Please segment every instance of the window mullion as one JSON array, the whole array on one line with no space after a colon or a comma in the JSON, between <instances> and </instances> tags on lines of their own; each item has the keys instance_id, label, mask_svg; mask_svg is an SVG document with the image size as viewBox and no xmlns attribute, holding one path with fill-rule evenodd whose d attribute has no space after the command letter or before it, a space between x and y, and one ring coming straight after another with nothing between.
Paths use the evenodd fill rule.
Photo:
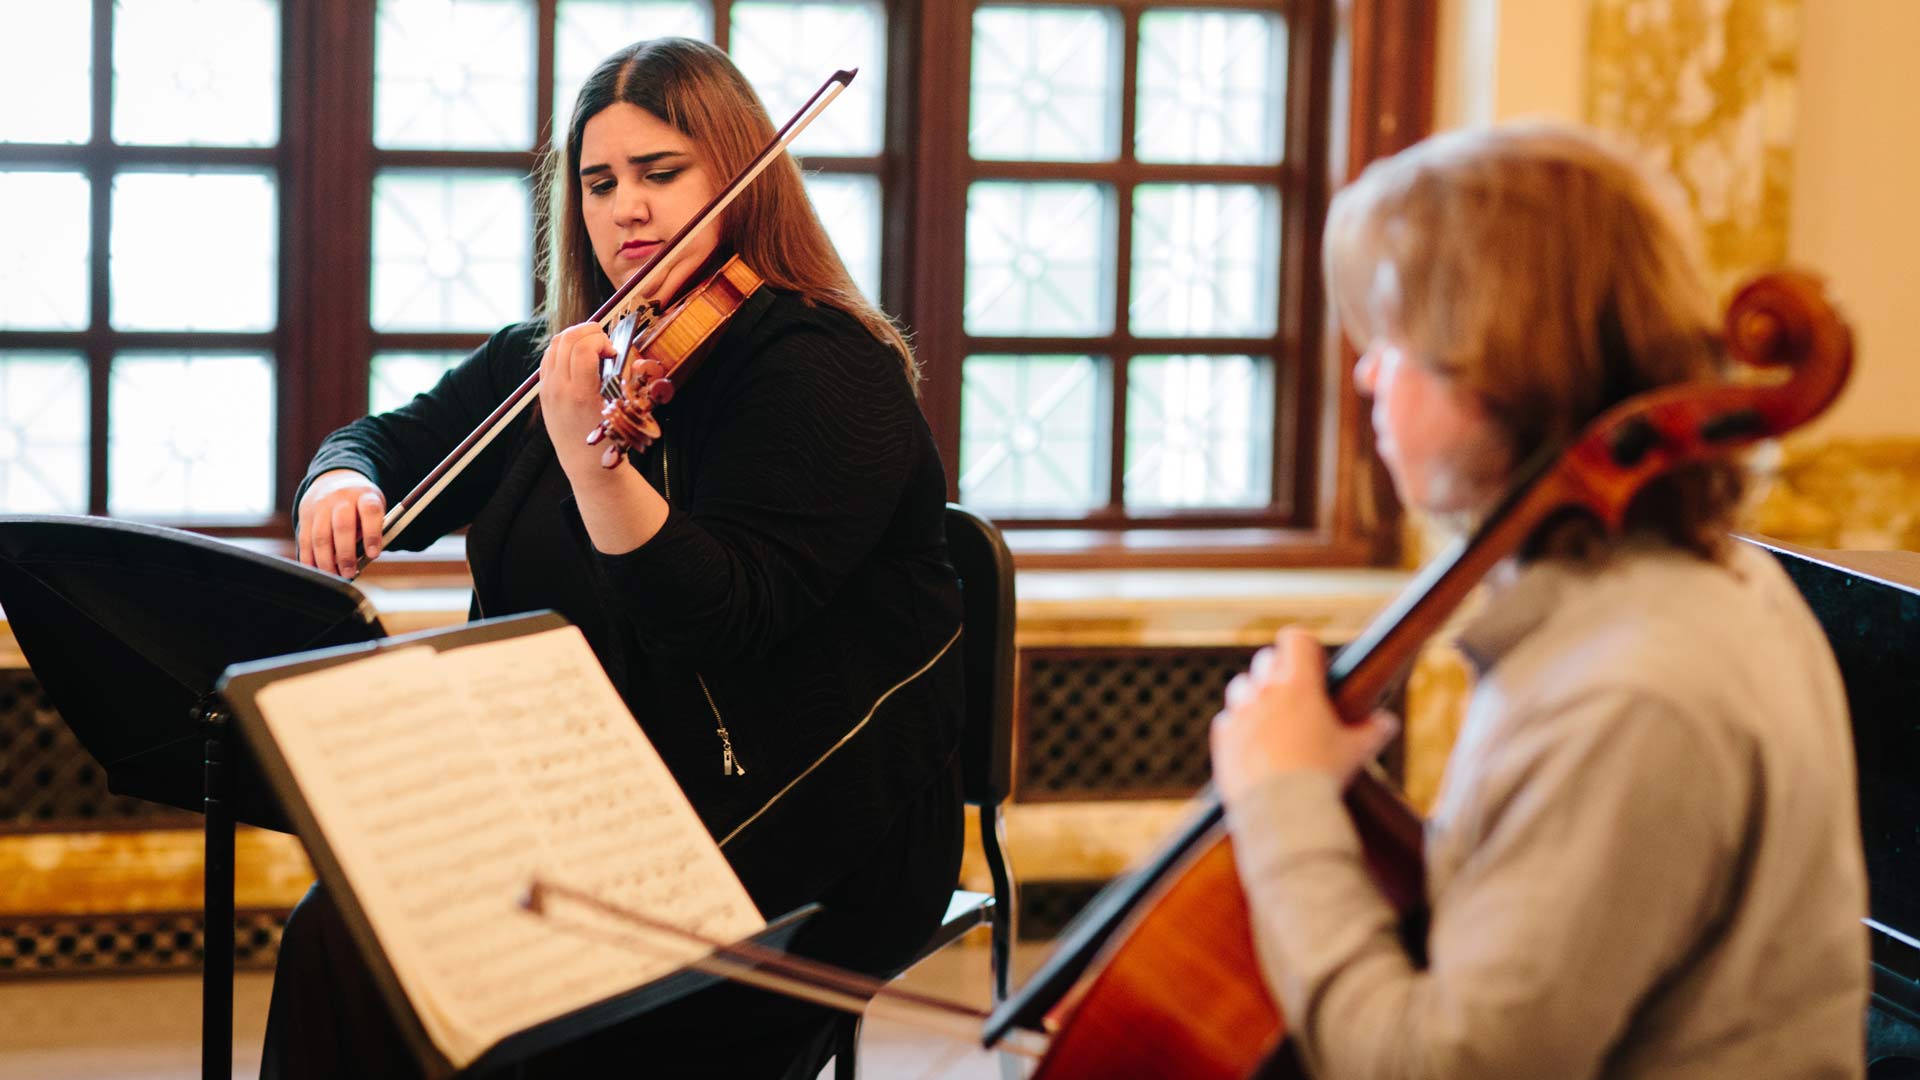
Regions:
<instances>
[{"instance_id":1,"label":"window mullion","mask_svg":"<svg viewBox=\"0 0 1920 1080\"><path fill-rule=\"evenodd\" d=\"M1124 517L1128 513L1124 493L1127 434L1126 418L1130 360L1133 353L1130 322L1132 272L1133 198L1138 166L1134 152L1137 111L1138 54L1140 33L1138 9L1127 9L1122 18L1119 146L1120 177L1116 185L1115 200L1114 327L1114 335L1125 344L1108 357L1110 394L1108 511Z\"/></svg>"},{"instance_id":2,"label":"window mullion","mask_svg":"<svg viewBox=\"0 0 1920 1080\"><path fill-rule=\"evenodd\" d=\"M368 282L372 168L372 112L375 5L330 11L331 5L316 4L301 52L313 75L304 103L298 153L303 163L300 228L306 263L296 270L305 299L298 377L303 399L288 442L292 449L283 472L291 484L304 474L307 460L327 434L365 412L365 387L370 354Z\"/></svg>"},{"instance_id":3,"label":"window mullion","mask_svg":"<svg viewBox=\"0 0 1920 1080\"><path fill-rule=\"evenodd\" d=\"M912 331L923 367L922 405L947 471L950 497L958 498L963 364L967 344L962 321L965 275L965 237L968 100L964 89L970 72L971 4L923 4L915 14L919 24L913 37L918 63L912 99L913 162L906 175L911 186L910 234L897 239L911 259L899 314Z\"/></svg>"},{"instance_id":4,"label":"window mullion","mask_svg":"<svg viewBox=\"0 0 1920 1080\"><path fill-rule=\"evenodd\" d=\"M92 79L90 134L83 153L83 171L89 180L89 234L92 238L89 271L89 315L85 343L89 372L89 424L88 513L104 514L106 510L108 471L108 395L111 352L107 331L108 293L107 231L110 221L110 196L113 172L110 138L112 68L112 0L93 0L91 51Z\"/></svg>"}]
</instances>

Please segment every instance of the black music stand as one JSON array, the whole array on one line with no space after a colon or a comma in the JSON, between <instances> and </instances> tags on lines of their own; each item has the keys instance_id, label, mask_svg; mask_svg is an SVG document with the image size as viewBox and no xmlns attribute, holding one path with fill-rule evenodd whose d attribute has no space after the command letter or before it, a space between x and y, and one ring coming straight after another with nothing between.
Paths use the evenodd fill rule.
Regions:
<instances>
[{"instance_id":1,"label":"black music stand","mask_svg":"<svg viewBox=\"0 0 1920 1080\"><path fill-rule=\"evenodd\" d=\"M188 532L100 518L0 515L0 605L31 668L59 714L105 772L110 791L204 814L206 843L202 1074L206 1079L231 1075L235 822L291 833L292 829L242 739L232 735L212 690L230 664L385 637L385 632L367 599L348 582L305 566Z\"/></svg>"}]
</instances>

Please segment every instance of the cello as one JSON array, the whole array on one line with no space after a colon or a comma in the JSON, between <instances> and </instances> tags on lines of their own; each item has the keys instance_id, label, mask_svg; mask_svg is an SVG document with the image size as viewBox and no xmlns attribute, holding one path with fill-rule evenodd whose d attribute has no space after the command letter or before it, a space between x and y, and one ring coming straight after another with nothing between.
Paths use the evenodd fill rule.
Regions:
<instances>
[{"instance_id":1,"label":"cello","mask_svg":"<svg viewBox=\"0 0 1920 1080\"><path fill-rule=\"evenodd\" d=\"M1683 465L1721 457L1792 430L1822 412L1837 397L1852 367L1851 333L1811 275L1783 271L1752 280L1731 301L1723 330L1727 352L1757 374L1753 381L1705 381L1669 385L1629 398L1600 415L1566 446L1549 448L1518 470L1517 481L1476 530L1428 563L1405 592L1327 666L1328 694L1341 718L1352 724L1368 716L1425 643L1489 571L1566 515L1587 515L1612 534L1621 531L1633 499L1648 483ZM1286 1073L1285 1023L1265 990L1219 797L1208 790L1185 826L1137 870L1096 897L1039 971L988 1020L983 1039L988 1045L1016 1028L1041 1028L1052 1036L1035 1079L1154 1077L1236 1078ZM1424 933L1423 824L1377 768L1359 774L1345 794L1375 883L1395 908L1416 954Z\"/></svg>"}]
</instances>

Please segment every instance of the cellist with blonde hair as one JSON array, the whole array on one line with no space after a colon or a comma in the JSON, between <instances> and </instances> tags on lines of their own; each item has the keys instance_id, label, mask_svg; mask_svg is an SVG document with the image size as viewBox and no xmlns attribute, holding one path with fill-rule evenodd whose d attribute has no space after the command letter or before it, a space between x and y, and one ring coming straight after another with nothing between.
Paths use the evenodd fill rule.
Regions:
<instances>
[{"instance_id":1,"label":"cellist with blonde hair","mask_svg":"<svg viewBox=\"0 0 1920 1080\"><path fill-rule=\"evenodd\" d=\"M1717 460L1685 467L1640 493L1617 540L1575 522L1501 565L1457 642L1478 676L1424 839L1430 924L1423 967L1398 936L1396 915L1370 879L1340 792L1395 732L1390 715L1347 727L1329 704L1320 648L1307 633L1285 632L1231 683L1212 733L1214 765L1263 972L1308 1071L1320 1078L1861 1076L1869 976L1865 879L1846 698L1827 640L1791 583L1766 553L1728 537L1742 487L1737 464ZM1405 505L1443 522L1469 526L1494 506L1517 468L1542 447L1559 446L1609 406L1651 388L1717 375L1723 356L1712 305L1673 199L1625 154L1578 128L1530 124L1441 135L1374 165L1333 200L1327 229L1326 272L1344 330L1361 350L1352 378L1370 403L1379 452Z\"/></svg>"}]
</instances>

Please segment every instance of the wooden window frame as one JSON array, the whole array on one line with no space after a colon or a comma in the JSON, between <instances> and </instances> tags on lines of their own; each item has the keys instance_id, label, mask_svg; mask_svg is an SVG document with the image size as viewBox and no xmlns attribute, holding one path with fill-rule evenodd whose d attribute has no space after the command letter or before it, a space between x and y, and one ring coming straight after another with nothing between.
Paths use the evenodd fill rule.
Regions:
<instances>
[{"instance_id":1,"label":"wooden window frame","mask_svg":"<svg viewBox=\"0 0 1920 1080\"><path fill-rule=\"evenodd\" d=\"M310 318L290 270L308 258L303 231L296 225L299 191L297 119L309 108L307 56L299 47L298 1L286 4L279 25L283 57L278 144L261 147L120 144L112 139L112 105L114 0L90 0L90 132L87 141L74 144L6 144L0 147L0 167L76 169L89 183L88 231L91 239L87 277L87 326L76 331L0 329L0 350L76 352L86 359L89 386L86 514L106 515L109 496L110 375L112 359L133 350L257 351L273 357L276 402L283 418L301 394L296 355L305 337ZM280 214L277 257L276 324L272 330L246 332L119 330L110 325L110 253L114 179L124 171L155 167L261 169L273 177ZM220 535L285 535L291 526L283 505L283 470L276 466L270 483L274 508L265 519L242 525L193 524L199 530ZM297 441L297 432L285 421L276 425L273 454L283 464Z\"/></svg>"},{"instance_id":2,"label":"wooden window frame","mask_svg":"<svg viewBox=\"0 0 1920 1080\"><path fill-rule=\"evenodd\" d=\"M89 142L72 146L8 146L0 162L79 167L94 184L89 223L95 238L89 327L74 332L0 331L0 349L68 349L86 354L91 371L89 513L104 513L107 494L108 363L115 354L138 347L265 347L277 357L274 512L255 525L195 527L214 534L286 541L291 532L288 505L314 448L327 434L366 411L371 356L378 349L470 349L485 334L374 333L370 324L372 183L380 168L421 164L532 169L536 153L384 151L373 147L374 20L369 6L286 0L281 17L283 68L280 144L259 149L114 146L109 140L112 0L93 0L93 131ZM1395 558L1396 513L1345 369L1351 358L1327 331L1318 282L1318 232L1327 193L1369 161L1409 144L1429 130L1435 15L1425 0L1292 0L1279 6L1289 17L1291 95L1310 77L1321 121L1287 123L1288 161L1322 163L1296 178L1304 199L1283 185L1283 214L1311 213L1311 228L1285 228L1283 324L1298 346L1292 404L1277 420L1292 431L1275 446L1303 448L1286 481L1288 520L1279 524L1222 513L1117 527L1104 523L1038 522L1009 529L1021 566L1356 566ZM971 4L886 0L888 97L884 148L876 158L807 157L808 170L876 174L881 184L881 303L911 329L931 372L921 397L954 488L958 462L961 323L966 155L967 57L953 42L971 39ZM161 334L112 330L105 319L111 178L119 168L157 163L266 165L276 174L280 204L278 324L265 334ZM536 91L542 132L552 117L554 0L537 0ZM1125 6L1218 8L1206 0L1112 0ZM715 38L726 48L731 0L715 0ZM1178 351L1180 339L1152 339L1157 350ZM1234 343L1208 339L1205 351L1218 352ZM1301 139L1318 141L1305 156L1295 147ZM396 572L461 568L414 565ZM1319 42L1303 59L1300 41Z\"/></svg>"},{"instance_id":3,"label":"wooden window frame","mask_svg":"<svg viewBox=\"0 0 1920 1080\"><path fill-rule=\"evenodd\" d=\"M1271 6L1287 18L1289 33L1287 146L1282 167L1107 164L1065 166L973 162L966 146L972 3L924 5L894 28L896 57L911 48L918 59L910 99L892 120L914 140L911 166L903 163L897 183L908 195L894 203L888 223L885 292L910 327L928 373L921 398L949 473L949 497L958 497L962 357L969 351L1276 352L1275 505L1256 512L1210 511L1118 519L1109 510L1085 519L1031 519L1004 523L1020 566L1065 568L1126 566L1235 567L1355 565L1391 561L1397 556L1395 507L1370 446L1360 402L1345 374L1352 357L1332 332L1320 283L1319 236L1330 191L1367 162L1416 141L1431 125L1434 12L1423 0L1283 0ZM1119 328L1125 305L1116 303L1116 333L1105 338L972 339L962 327L966 186L975 177L1051 178L1065 172L1079 178L1098 172L1117 188L1171 176L1200 180L1253 179L1280 187L1282 202L1282 286L1278 342L1206 338L1133 338ZM1138 12L1144 8L1218 10L1221 4L1205 0L1025 0L1029 3L1116 7L1126 14L1124 65L1136 64ZM1117 276L1126 282L1128 223L1122 196ZM1122 141L1131 136L1135 94L1123 93ZM1118 492L1122 449L1116 437L1109 481ZM1115 378L1111 408L1124 410L1124 386Z\"/></svg>"}]
</instances>

